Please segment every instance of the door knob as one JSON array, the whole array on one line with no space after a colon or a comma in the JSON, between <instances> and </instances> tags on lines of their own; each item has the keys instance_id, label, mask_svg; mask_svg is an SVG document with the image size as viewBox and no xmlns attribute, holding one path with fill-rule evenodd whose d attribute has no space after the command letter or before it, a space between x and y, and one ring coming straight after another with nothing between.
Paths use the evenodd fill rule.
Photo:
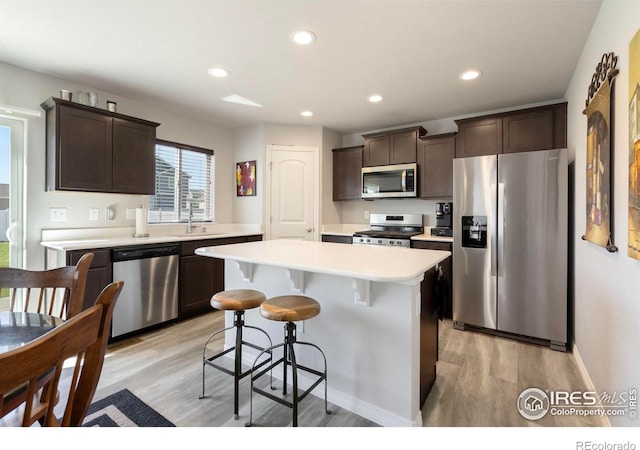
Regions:
<instances>
[{"instance_id":1,"label":"door knob","mask_svg":"<svg viewBox=\"0 0 640 450\"><path fill-rule=\"evenodd\" d=\"M306 232L311 232L312 230L312 228L308 228L307 227Z\"/></svg>"}]
</instances>

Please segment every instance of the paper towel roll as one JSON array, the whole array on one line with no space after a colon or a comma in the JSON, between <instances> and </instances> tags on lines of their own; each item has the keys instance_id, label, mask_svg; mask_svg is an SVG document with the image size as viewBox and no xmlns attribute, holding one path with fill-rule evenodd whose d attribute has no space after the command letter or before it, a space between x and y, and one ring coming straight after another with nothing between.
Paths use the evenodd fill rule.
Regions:
<instances>
[{"instance_id":1,"label":"paper towel roll","mask_svg":"<svg viewBox=\"0 0 640 450\"><path fill-rule=\"evenodd\" d=\"M138 207L136 210L136 220L135 235L139 237L147 236L147 219L146 208L142 207Z\"/></svg>"}]
</instances>

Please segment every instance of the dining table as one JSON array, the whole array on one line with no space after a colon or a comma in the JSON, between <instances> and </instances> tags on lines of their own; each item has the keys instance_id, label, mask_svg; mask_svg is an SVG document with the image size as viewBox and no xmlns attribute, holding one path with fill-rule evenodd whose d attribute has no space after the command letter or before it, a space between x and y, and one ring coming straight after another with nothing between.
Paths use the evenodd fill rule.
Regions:
<instances>
[{"instance_id":1,"label":"dining table","mask_svg":"<svg viewBox=\"0 0 640 450\"><path fill-rule=\"evenodd\" d=\"M22 346L42 336L64 322L63 318L44 314L29 312L20 312L2 311L0 314L0 355ZM4 401L0 408L0 426L13 426L18 424L13 422L13 418L3 417L16 408L25 401L27 392L26 385L16 388L9 392L5 393ZM48 376L43 376L40 381L38 387L39 388L45 385L49 378ZM2 368L2 370L10 370L10 368Z\"/></svg>"},{"instance_id":2,"label":"dining table","mask_svg":"<svg viewBox=\"0 0 640 450\"><path fill-rule=\"evenodd\" d=\"M24 345L36 339L50 331L64 322L64 320L58 317L44 314L29 312L18 312L4 311L0 313L0 354L4 353Z\"/></svg>"}]
</instances>

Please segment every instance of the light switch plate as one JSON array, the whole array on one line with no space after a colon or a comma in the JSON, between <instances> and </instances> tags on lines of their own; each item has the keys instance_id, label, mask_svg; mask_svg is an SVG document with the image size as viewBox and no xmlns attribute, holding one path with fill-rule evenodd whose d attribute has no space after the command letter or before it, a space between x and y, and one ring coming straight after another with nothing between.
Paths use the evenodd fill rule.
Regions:
<instances>
[{"instance_id":1,"label":"light switch plate","mask_svg":"<svg viewBox=\"0 0 640 450\"><path fill-rule=\"evenodd\" d=\"M50 221L53 222L64 222L67 220L66 209L67 208L50 208Z\"/></svg>"},{"instance_id":2,"label":"light switch plate","mask_svg":"<svg viewBox=\"0 0 640 450\"><path fill-rule=\"evenodd\" d=\"M369 211L364 211L364 217L365 219L369 219L370 215Z\"/></svg>"},{"instance_id":3,"label":"light switch plate","mask_svg":"<svg viewBox=\"0 0 640 450\"><path fill-rule=\"evenodd\" d=\"M92 221L98 221L99 219L99 208L90 208L89 211L89 220Z\"/></svg>"}]
</instances>

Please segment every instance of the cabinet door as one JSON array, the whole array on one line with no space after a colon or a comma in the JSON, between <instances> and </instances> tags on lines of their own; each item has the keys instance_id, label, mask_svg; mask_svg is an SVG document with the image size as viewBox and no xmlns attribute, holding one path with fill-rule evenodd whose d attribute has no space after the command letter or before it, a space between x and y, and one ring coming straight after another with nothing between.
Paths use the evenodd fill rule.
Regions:
<instances>
[{"instance_id":1,"label":"cabinet door","mask_svg":"<svg viewBox=\"0 0 640 450\"><path fill-rule=\"evenodd\" d=\"M420 190L419 194L421 198L432 198L453 197L453 161L455 153L455 134L450 134L442 137L434 137L420 141L418 145L417 159L418 165Z\"/></svg>"},{"instance_id":2,"label":"cabinet door","mask_svg":"<svg viewBox=\"0 0 640 450\"><path fill-rule=\"evenodd\" d=\"M456 137L456 150L455 154L456 158L489 155L494 155L502 153L502 118L487 118L489 119L469 120L462 122L458 122L458 133Z\"/></svg>"},{"instance_id":3,"label":"cabinet door","mask_svg":"<svg viewBox=\"0 0 640 450\"><path fill-rule=\"evenodd\" d=\"M94 257L88 272L82 311L94 305L100 293L106 286L112 282L112 274L111 251L108 249L100 250L81 250L69 252L67 256L67 265L76 265L82 256L87 253L93 253Z\"/></svg>"},{"instance_id":4,"label":"cabinet door","mask_svg":"<svg viewBox=\"0 0 640 450\"><path fill-rule=\"evenodd\" d=\"M361 199L361 180L362 158L362 146L349 148L339 149L333 149L333 201L355 199Z\"/></svg>"},{"instance_id":5,"label":"cabinet door","mask_svg":"<svg viewBox=\"0 0 640 450\"><path fill-rule=\"evenodd\" d=\"M543 109L525 113L511 114L503 118L503 153L509 153L522 152L538 150L545 150L554 148L554 114L552 109Z\"/></svg>"},{"instance_id":6,"label":"cabinet door","mask_svg":"<svg viewBox=\"0 0 640 450\"><path fill-rule=\"evenodd\" d=\"M346 244L352 244L352 237L350 236L336 235L322 235L322 242L328 242Z\"/></svg>"},{"instance_id":7,"label":"cabinet door","mask_svg":"<svg viewBox=\"0 0 640 450\"><path fill-rule=\"evenodd\" d=\"M180 258L180 305L179 312L180 318L212 309L209 302L213 294L219 291L223 290L222 284L224 276L224 260L196 255L184 256Z\"/></svg>"},{"instance_id":8,"label":"cabinet door","mask_svg":"<svg viewBox=\"0 0 640 450\"><path fill-rule=\"evenodd\" d=\"M442 269L445 276L448 281L448 285L447 300L444 306L443 316L446 318L452 319L452 257L450 257L438 264L442 267ZM452 244L445 242L423 241L411 240L411 247L414 248L432 250L440 250L452 252Z\"/></svg>"},{"instance_id":9,"label":"cabinet door","mask_svg":"<svg viewBox=\"0 0 640 450\"><path fill-rule=\"evenodd\" d=\"M113 118L113 192L119 192L135 194L155 194L155 146L156 128L150 126L117 118Z\"/></svg>"},{"instance_id":10,"label":"cabinet door","mask_svg":"<svg viewBox=\"0 0 640 450\"><path fill-rule=\"evenodd\" d=\"M435 305L434 290L436 279L436 273L434 268L427 271L421 284L420 332L420 401L419 406L422 408L436 380L436 364L438 360L438 323L437 310Z\"/></svg>"},{"instance_id":11,"label":"cabinet door","mask_svg":"<svg viewBox=\"0 0 640 450\"><path fill-rule=\"evenodd\" d=\"M367 167L389 165L390 135L384 135L370 138L365 140L365 144L363 152L363 166Z\"/></svg>"},{"instance_id":12,"label":"cabinet door","mask_svg":"<svg viewBox=\"0 0 640 450\"><path fill-rule=\"evenodd\" d=\"M103 115L83 110L60 106L59 111L57 148L56 153L55 189L105 192L110 191L112 184L112 119Z\"/></svg>"},{"instance_id":13,"label":"cabinet door","mask_svg":"<svg viewBox=\"0 0 640 450\"><path fill-rule=\"evenodd\" d=\"M406 133L393 134L390 136L389 159L389 164L395 164L416 163L417 131L404 132Z\"/></svg>"}]
</instances>

